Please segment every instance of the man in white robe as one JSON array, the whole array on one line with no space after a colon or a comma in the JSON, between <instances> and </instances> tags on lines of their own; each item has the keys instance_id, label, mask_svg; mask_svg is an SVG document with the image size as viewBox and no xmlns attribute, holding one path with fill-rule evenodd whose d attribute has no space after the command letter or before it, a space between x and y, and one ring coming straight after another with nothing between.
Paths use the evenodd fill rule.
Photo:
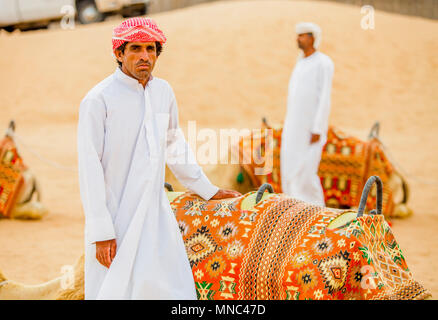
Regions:
<instances>
[{"instance_id":1,"label":"man in white robe","mask_svg":"<svg viewBox=\"0 0 438 320\"><path fill-rule=\"evenodd\" d=\"M330 108L330 99L334 66L332 60L326 55L317 50L321 40L321 29L313 23L299 23L296 28L298 46L302 50L291 76L288 90L287 111L282 133L281 156L280 162L281 168L282 191L292 197L317 205L324 206L324 196L318 172L323 147L326 143Z\"/></svg>"},{"instance_id":2,"label":"man in white robe","mask_svg":"<svg viewBox=\"0 0 438 320\"><path fill-rule=\"evenodd\" d=\"M196 299L196 291L191 269L181 234L164 189L165 161L182 184L206 200L240 196L236 191L222 190L211 184L197 163L178 125L178 113L176 101L172 88L166 81L152 76L152 71L166 38L153 20L145 18L130 18L114 29L113 40L114 54L119 64L115 72L90 90L81 103L78 127L78 158L80 190L85 216L85 299Z\"/></svg>"}]
</instances>

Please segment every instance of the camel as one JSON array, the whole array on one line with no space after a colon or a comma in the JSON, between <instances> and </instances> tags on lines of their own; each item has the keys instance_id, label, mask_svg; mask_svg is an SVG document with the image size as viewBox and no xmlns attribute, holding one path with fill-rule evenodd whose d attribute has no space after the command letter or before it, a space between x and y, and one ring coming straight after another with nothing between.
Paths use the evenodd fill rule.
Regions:
<instances>
[{"instance_id":1,"label":"camel","mask_svg":"<svg viewBox=\"0 0 438 320\"><path fill-rule=\"evenodd\" d=\"M333 209L310 205L282 194L274 193L270 184L265 184L257 190L233 199L205 201L193 194L186 192L167 191L167 195L178 222L192 270L197 290L198 299L396 299L427 299L431 297L428 291L415 281L407 266L405 259L382 213L381 199L382 195L382 184L378 177L373 177L367 182L357 211ZM7 279L0 271L0 299L36 299L79 300L84 299L84 255L78 259L71 273L39 285L30 286ZM371 186L376 181L378 199L376 212L365 213L364 209ZM266 251L259 248L271 248Z\"/></svg>"},{"instance_id":2,"label":"camel","mask_svg":"<svg viewBox=\"0 0 438 320\"><path fill-rule=\"evenodd\" d=\"M24 163L18 152L14 139L15 127L15 122L11 120L6 135L0 143L0 194L2 194L0 205L0 217L15 219L34 220L43 218L48 212L47 208L41 203L41 190L35 175Z\"/></svg>"},{"instance_id":3,"label":"camel","mask_svg":"<svg viewBox=\"0 0 438 320\"><path fill-rule=\"evenodd\" d=\"M379 136L380 125L376 122L371 129L367 141L363 141L348 135L333 127L329 129L328 143L326 145L322 156L319 175L322 176L324 193L327 194L326 206L334 208L348 208L355 209L354 205L358 200L360 194L354 195L349 191L349 206L345 201L340 203L338 197L328 195L332 193L341 192L327 185L325 177L344 175L351 183L356 182L358 190L362 188L367 178L373 175L378 175L385 181L384 204L386 217L406 218L412 215L412 211L408 206L409 190L407 182L401 174L386 157ZM211 181L219 187L236 190L243 194L255 190L266 182L272 184L276 192L281 192L279 160L279 148L273 148L269 149L274 159L272 175L255 175L255 166L251 163L227 164L222 158L219 164L203 166L204 171ZM248 154L264 147L268 145L253 136L240 137L238 145L232 145L225 159L230 159L232 155L238 154L241 162L243 158L249 159L253 156ZM328 145L336 140L339 145L344 144L352 146L356 145L369 151L365 152L359 157L353 157L339 153L334 155L330 153ZM281 143L281 126L271 127L263 117L263 128L274 129L274 144ZM184 189L174 176L167 166L166 169L166 180L178 190ZM248 142L253 138L252 149L244 149L243 141ZM362 168L360 172L352 172L353 166ZM383 165L381 161L371 161L376 155L378 159L384 158ZM337 166L332 164L338 162Z\"/></svg>"}]
</instances>

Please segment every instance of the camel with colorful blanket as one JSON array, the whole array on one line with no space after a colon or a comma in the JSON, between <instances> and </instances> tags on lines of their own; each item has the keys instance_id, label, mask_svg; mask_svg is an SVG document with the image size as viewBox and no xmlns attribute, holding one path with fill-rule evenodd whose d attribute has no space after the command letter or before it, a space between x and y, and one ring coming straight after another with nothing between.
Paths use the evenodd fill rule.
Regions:
<instances>
[{"instance_id":1,"label":"camel with colorful blanket","mask_svg":"<svg viewBox=\"0 0 438 320\"><path fill-rule=\"evenodd\" d=\"M404 218L412 215L412 210L408 207L409 189L407 182L388 157L387 152L379 136L380 123L375 123L371 129L367 140L362 140L347 134L337 128L330 126L328 132L327 142L324 147L318 173L320 177L324 193L326 206L331 208L352 209L359 203L360 192L370 176L376 175L380 177L384 184L383 195L383 205L385 218ZM262 128L240 138L238 145L232 146L228 159L238 159L238 163L210 165L205 166L205 172L212 182L221 187L234 189L242 193L253 191L265 183L271 184L275 192L281 193L280 155L282 127L271 127L264 118ZM366 208L370 211L376 199L376 189L372 188ZM166 179L173 184L180 186L170 171L166 168Z\"/></svg>"},{"instance_id":2,"label":"camel with colorful blanket","mask_svg":"<svg viewBox=\"0 0 438 320\"><path fill-rule=\"evenodd\" d=\"M431 297L430 293L414 279L403 254L383 214L383 182L376 176L372 176L365 185L357 211L314 206L278 193L268 184L263 184L257 192L250 192L237 198L205 201L192 193L168 191L167 195L179 226L193 274L198 300L255 299L277 300L288 299L409 299L425 299ZM0 272L0 299L84 299L84 258L82 255L69 276L70 282L61 277L40 285L28 286L7 279ZM377 208L369 212L365 210L369 193L375 183Z\"/></svg>"},{"instance_id":3,"label":"camel with colorful blanket","mask_svg":"<svg viewBox=\"0 0 438 320\"><path fill-rule=\"evenodd\" d=\"M19 154L13 137L15 130L15 122L11 121L5 136L0 142L0 218L23 219L40 219L47 214L48 210L41 204L41 191L35 176L24 163L22 158Z\"/></svg>"}]
</instances>

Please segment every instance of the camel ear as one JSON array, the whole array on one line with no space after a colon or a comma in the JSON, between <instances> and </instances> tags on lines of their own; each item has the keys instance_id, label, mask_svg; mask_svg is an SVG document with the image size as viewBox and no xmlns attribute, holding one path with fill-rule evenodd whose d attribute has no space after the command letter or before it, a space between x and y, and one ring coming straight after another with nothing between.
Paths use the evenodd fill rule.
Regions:
<instances>
[{"instance_id":1,"label":"camel ear","mask_svg":"<svg viewBox=\"0 0 438 320\"><path fill-rule=\"evenodd\" d=\"M0 282L6 281L7 280L5 276L3 274L1 270L0 271Z\"/></svg>"}]
</instances>

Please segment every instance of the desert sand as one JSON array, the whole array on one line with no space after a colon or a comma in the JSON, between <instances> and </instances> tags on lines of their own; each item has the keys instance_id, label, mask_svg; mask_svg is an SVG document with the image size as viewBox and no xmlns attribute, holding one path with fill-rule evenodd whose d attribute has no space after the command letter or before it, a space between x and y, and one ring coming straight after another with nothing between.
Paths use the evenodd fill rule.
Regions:
<instances>
[{"instance_id":1,"label":"desert sand","mask_svg":"<svg viewBox=\"0 0 438 320\"><path fill-rule=\"evenodd\" d=\"M186 128L188 120L197 120L197 128L258 128L264 115L273 123L282 123L285 112L288 80L298 54L293 26L300 21L318 22L323 31L321 50L333 59L335 66L330 123L364 140L371 126L376 120L381 122L381 137L396 161L405 170L411 189L410 207L414 210L413 216L404 220L393 220L393 230L415 277L438 298L438 282L433 274L438 268L438 208L436 203L438 191L438 41L438 25L436 21L375 11L375 30L363 30L360 25L362 17L359 7L320 1L223 1L152 15L166 34L168 39L153 75L166 79L173 87L178 101L181 127ZM78 25L74 30L51 29L9 34L0 32L0 93L1 99L0 126L6 130L9 120L15 119L18 133L25 143L18 146L25 161L39 179L43 194L43 202L51 211L42 221L26 221L0 220L0 268L8 278L31 284L35 284L61 275L61 266L73 264L83 251L84 217L80 200L77 175L76 132L79 103L88 90L115 70L116 64L111 54L111 29L122 20L117 18L89 26ZM55 167L37 157L34 152L64 167Z\"/></svg>"}]
</instances>

